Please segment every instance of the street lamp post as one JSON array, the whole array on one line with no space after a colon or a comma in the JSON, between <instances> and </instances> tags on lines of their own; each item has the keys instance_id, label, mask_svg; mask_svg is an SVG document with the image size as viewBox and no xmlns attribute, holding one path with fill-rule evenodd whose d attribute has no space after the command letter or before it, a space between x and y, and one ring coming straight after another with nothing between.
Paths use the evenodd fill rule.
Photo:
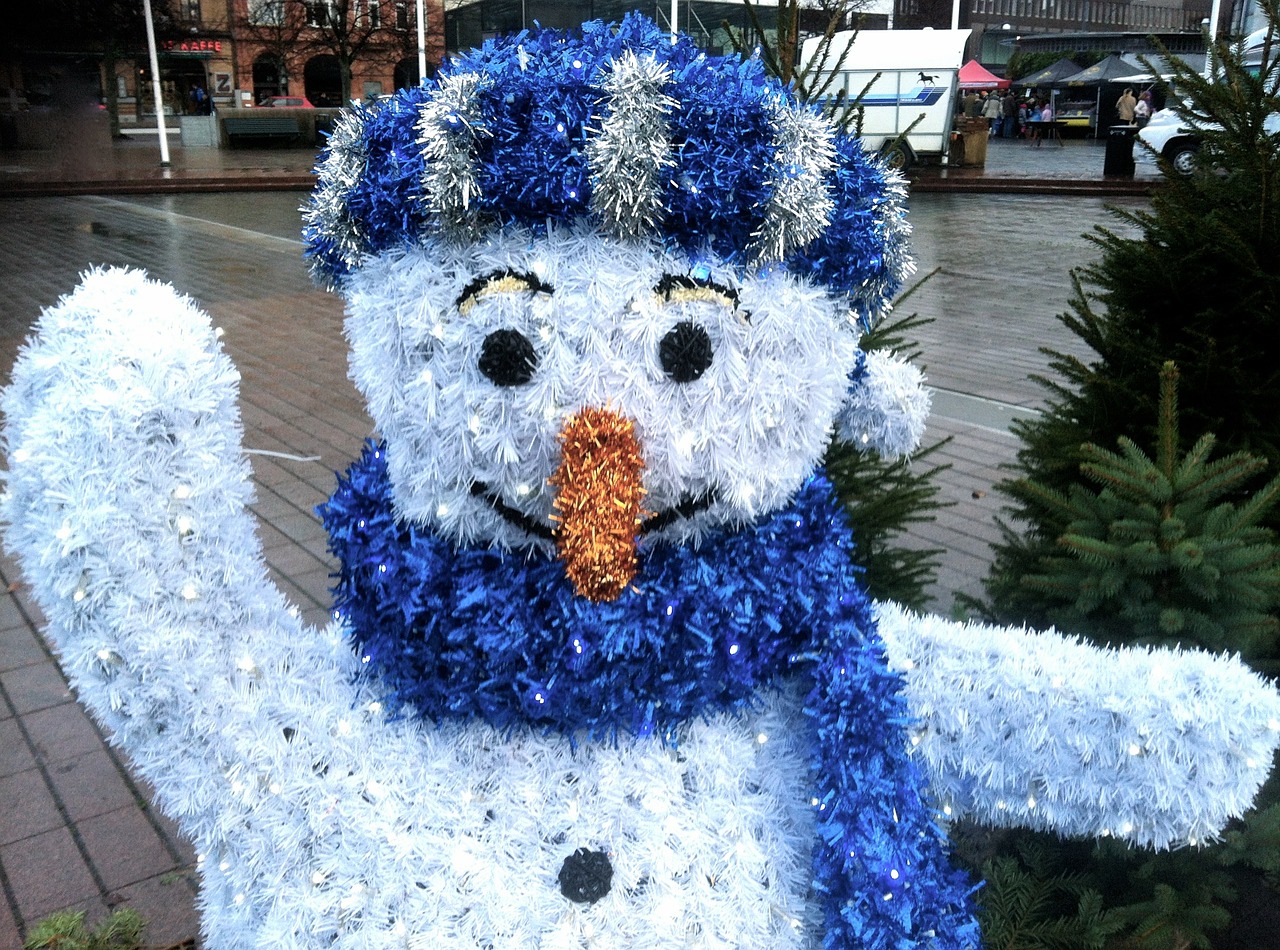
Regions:
<instances>
[{"instance_id":1,"label":"street lamp post","mask_svg":"<svg viewBox=\"0 0 1280 950\"><path fill-rule=\"evenodd\" d=\"M1207 25L1207 39L1204 76L1207 79L1212 78L1214 51L1220 13L1221 0L1213 0L1210 16Z\"/></svg>"},{"instance_id":2,"label":"street lamp post","mask_svg":"<svg viewBox=\"0 0 1280 950\"><path fill-rule=\"evenodd\" d=\"M160 77L152 11L150 0L143 0L155 107L162 167L169 167L170 161L162 97L162 89Z\"/></svg>"},{"instance_id":3,"label":"street lamp post","mask_svg":"<svg viewBox=\"0 0 1280 950\"><path fill-rule=\"evenodd\" d=\"M425 20L424 0L416 0L417 30L419 85L423 84L426 79Z\"/></svg>"}]
</instances>

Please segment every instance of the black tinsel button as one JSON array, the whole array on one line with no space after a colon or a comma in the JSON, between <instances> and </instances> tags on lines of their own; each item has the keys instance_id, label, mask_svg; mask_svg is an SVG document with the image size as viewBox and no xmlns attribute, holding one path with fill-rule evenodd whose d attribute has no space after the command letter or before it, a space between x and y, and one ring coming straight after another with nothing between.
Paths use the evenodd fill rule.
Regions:
<instances>
[{"instance_id":1,"label":"black tinsel button","mask_svg":"<svg viewBox=\"0 0 1280 950\"><path fill-rule=\"evenodd\" d=\"M558 878L562 894L571 900L580 903L593 903L604 897L610 890L613 872L608 856L604 851L592 851L585 847L578 849L566 858L559 872Z\"/></svg>"},{"instance_id":2,"label":"black tinsel button","mask_svg":"<svg viewBox=\"0 0 1280 950\"><path fill-rule=\"evenodd\" d=\"M531 342L521 332L511 329L501 329L488 334L483 343L478 367L484 375L497 385L507 387L523 385L531 380L538 364L538 356Z\"/></svg>"},{"instance_id":3,"label":"black tinsel button","mask_svg":"<svg viewBox=\"0 0 1280 950\"><path fill-rule=\"evenodd\" d=\"M659 357L665 374L677 383L686 383L699 379L711 365L713 353L710 337L704 328L688 321L682 321L665 334L659 344Z\"/></svg>"}]
</instances>

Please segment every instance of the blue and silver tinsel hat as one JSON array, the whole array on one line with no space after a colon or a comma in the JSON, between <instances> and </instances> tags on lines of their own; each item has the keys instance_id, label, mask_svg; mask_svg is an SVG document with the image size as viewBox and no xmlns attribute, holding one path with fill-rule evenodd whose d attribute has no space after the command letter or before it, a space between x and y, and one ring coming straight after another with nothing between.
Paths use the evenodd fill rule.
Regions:
<instances>
[{"instance_id":1,"label":"blue and silver tinsel hat","mask_svg":"<svg viewBox=\"0 0 1280 950\"><path fill-rule=\"evenodd\" d=\"M578 31L527 31L490 41L446 64L434 80L369 107L356 106L340 116L318 169L319 183L305 212L308 252L317 278L334 285L371 255L399 246L429 242L470 243L492 230L520 224L536 230L585 218L618 240L659 240L695 256L708 252L745 270L776 263L846 294L863 315L876 313L909 271L901 180L864 155L857 141L841 135L752 60L707 54L683 36L676 41L643 16L630 14L619 24L587 23Z\"/></svg>"}]
</instances>

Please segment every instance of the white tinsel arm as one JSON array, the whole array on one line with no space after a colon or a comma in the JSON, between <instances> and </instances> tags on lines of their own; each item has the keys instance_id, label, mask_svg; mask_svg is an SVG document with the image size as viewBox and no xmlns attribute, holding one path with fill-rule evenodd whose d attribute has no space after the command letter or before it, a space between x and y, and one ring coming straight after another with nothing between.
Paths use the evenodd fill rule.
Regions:
<instances>
[{"instance_id":1,"label":"white tinsel arm","mask_svg":"<svg viewBox=\"0 0 1280 950\"><path fill-rule=\"evenodd\" d=\"M878 604L879 626L891 665L906 672L908 699L918 720L909 741L949 813L998 826L1026 826L1071 835L1112 835L1140 845L1168 848L1214 839L1229 820L1247 810L1270 769L1280 738L1280 693L1236 658L1189 650L1097 648L1054 633L946 621L940 617L916 615L895 604Z\"/></svg>"},{"instance_id":2,"label":"white tinsel arm","mask_svg":"<svg viewBox=\"0 0 1280 950\"><path fill-rule=\"evenodd\" d=\"M210 947L295 946L294 933L331 926L352 894L362 894L370 873L390 874L387 845L369 827L308 829L309 817L361 793L361 762L369 758L369 730L383 731L378 761L390 768L407 766L406 730L384 729L376 701L357 680L358 662L337 629L324 633L304 627L266 576L252 516L243 508L251 495L236 402L237 375L207 319L188 299L132 270L90 272L77 290L46 312L20 355L3 400L9 469L3 509L6 545L15 553L48 620L48 633L77 694L155 788L158 801L195 841L204 880L205 932ZM322 888L306 869L355 837L351 852L369 857L356 863L335 860ZM333 769L317 775L317 762Z\"/></svg>"},{"instance_id":3,"label":"white tinsel arm","mask_svg":"<svg viewBox=\"0 0 1280 950\"><path fill-rule=\"evenodd\" d=\"M930 408L930 397L920 370L907 361L881 349L866 354L862 376L851 389L836 421L836 439L854 444L866 451L874 451L891 461L910 454L920 445Z\"/></svg>"}]
</instances>

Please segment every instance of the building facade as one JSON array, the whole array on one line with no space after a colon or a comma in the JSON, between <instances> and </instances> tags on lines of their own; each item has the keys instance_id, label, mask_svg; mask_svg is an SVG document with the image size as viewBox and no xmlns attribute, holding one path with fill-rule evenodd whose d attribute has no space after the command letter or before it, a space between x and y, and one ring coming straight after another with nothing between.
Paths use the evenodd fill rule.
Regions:
<instances>
[{"instance_id":1,"label":"building facade","mask_svg":"<svg viewBox=\"0 0 1280 950\"><path fill-rule=\"evenodd\" d=\"M160 83L160 108L169 116L207 110L255 105L274 95L305 96L315 106L335 106L388 93L419 81L416 0L152 0ZM70 6L82 14L64 23L37 20L0 42L0 114L115 110L122 126L153 121L157 111L141 3L130 0L72 0ZM444 0L422 0L428 74L444 57Z\"/></svg>"}]
</instances>

